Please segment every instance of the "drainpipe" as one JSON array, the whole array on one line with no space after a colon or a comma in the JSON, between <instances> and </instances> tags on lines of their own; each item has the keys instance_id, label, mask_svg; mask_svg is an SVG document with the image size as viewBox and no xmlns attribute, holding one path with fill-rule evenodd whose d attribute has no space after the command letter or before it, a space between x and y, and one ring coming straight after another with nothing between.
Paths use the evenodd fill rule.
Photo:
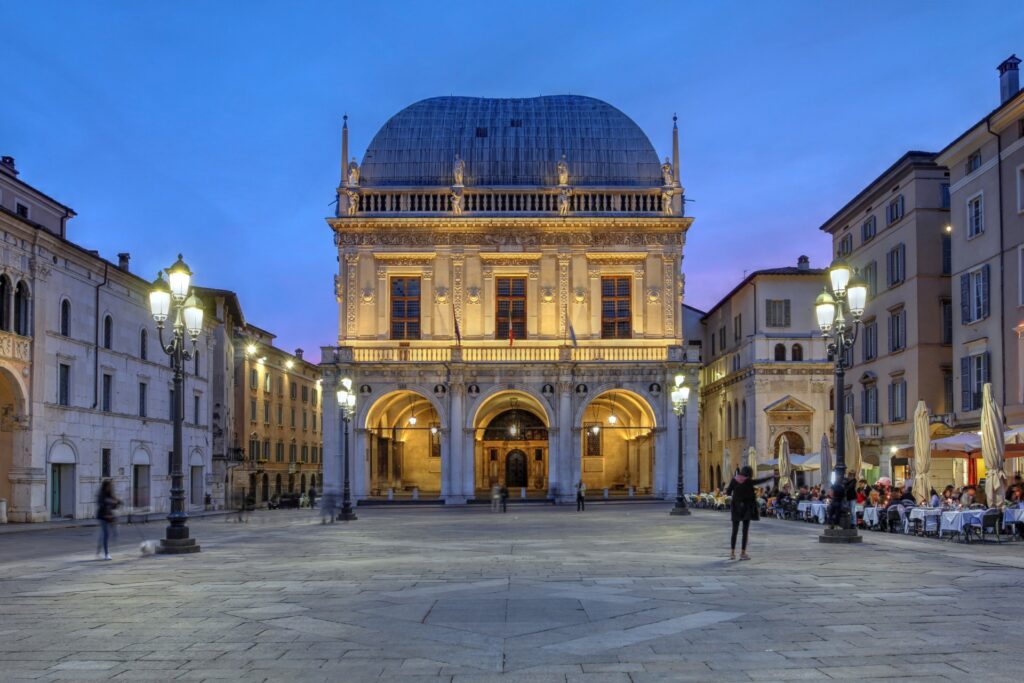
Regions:
<instances>
[{"instance_id":1,"label":"drainpipe","mask_svg":"<svg viewBox=\"0 0 1024 683\"><path fill-rule=\"evenodd\" d=\"M999 255L1000 292L999 329L1001 372L1001 405L1006 406L1006 370L1007 364L1006 359L1007 351L1005 341L1005 311L1006 307L1004 299L1006 295L1005 284L1005 239L1003 227L1003 200L1001 152L1002 153L1001 136L991 130L991 115L985 119L987 132L996 138L997 146L997 199L999 222L999 240L1000 244Z\"/></svg>"},{"instance_id":2,"label":"drainpipe","mask_svg":"<svg viewBox=\"0 0 1024 683\"><path fill-rule=\"evenodd\" d=\"M94 401L92 407L94 411L98 406L99 384L100 380L99 373L99 351L101 315L99 306L100 296L100 288L106 285L109 281L108 272L109 264L104 262L104 275L103 282L99 284L95 287L95 322L94 345Z\"/></svg>"}]
</instances>

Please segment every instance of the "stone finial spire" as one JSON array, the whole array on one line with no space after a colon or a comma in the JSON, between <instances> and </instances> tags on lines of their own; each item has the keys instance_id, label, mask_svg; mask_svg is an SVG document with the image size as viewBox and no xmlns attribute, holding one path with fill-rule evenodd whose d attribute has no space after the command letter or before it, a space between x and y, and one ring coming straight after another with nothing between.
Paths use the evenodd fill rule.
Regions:
<instances>
[{"instance_id":1,"label":"stone finial spire","mask_svg":"<svg viewBox=\"0 0 1024 683\"><path fill-rule=\"evenodd\" d=\"M340 184L344 185L346 181L347 175L348 151L348 129L347 122L348 118L347 113L343 115L342 144L340 178Z\"/></svg>"},{"instance_id":2,"label":"stone finial spire","mask_svg":"<svg viewBox=\"0 0 1024 683\"><path fill-rule=\"evenodd\" d=\"M679 144L677 120L677 116L674 112L673 117L673 125L672 140L673 154L672 161L675 184L679 184L680 180L679 161Z\"/></svg>"}]
</instances>

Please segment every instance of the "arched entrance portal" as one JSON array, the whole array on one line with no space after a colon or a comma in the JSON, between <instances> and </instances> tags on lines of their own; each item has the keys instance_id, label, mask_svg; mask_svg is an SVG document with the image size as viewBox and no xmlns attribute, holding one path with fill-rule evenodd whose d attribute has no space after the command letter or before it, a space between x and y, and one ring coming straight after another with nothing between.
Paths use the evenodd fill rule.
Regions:
<instances>
[{"instance_id":1,"label":"arched entrance portal","mask_svg":"<svg viewBox=\"0 0 1024 683\"><path fill-rule=\"evenodd\" d=\"M773 457L777 457L780 443L783 437L787 438L789 450L791 455L805 455L805 447L803 438L798 433L791 431L787 431L777 437L772 451Z\"/></svg>"},{"instance_id":2,"label":"arched entrance portal","mask_svg":"<svg viewBox=\"0 0 1024 683\"><path fill-rule=\"evenodd\" d=\"M13 507L14 500L13 491L9 476L14 464L16 425L13 421L21 409L20 391L5 369L0 371L0 410L2 414L0 418L0 499L5 499L8 503L9 507ZM5 311L7 305L5 300L0 299L1 313ZM0 294L9 293L10 289L3 290L0 286ZM0 279L0 285L4 283L5 277Z\"/></svg>"},{"instance_id":3,"label":"arched entrance portal","mask_svg":"<svg viewBox=\"0 0 1024 683\"><path fill-rule=\"evenodd\" d=\"M581 479L593 494L608 488L609 495L628 495L631 489L636 494L651 495L653 487L655 424L654 414L649 404L640 396L627 390L616 389L599 394L587 406L583 413L581 425Z\"/></svg>"},{"instance_id":4,"label":"arched entrance portal","mask_svg":"<svg viewBox=\"0 0 1024 683\"><path fill-rule=\"evenodd\" d=\"M377 400L367 413L366 430L370 496L400 496L439 497L441 492L442 461L441 454L441 423L433 404L423 396L413 391L397 391L386 395Z\"/></svg>"},{"instance_id":5,"label":"arched entrance portal","mask_svg":"<svg viewBox=\"0 0 1024 683\"><path fill-rule=\"evenodd\" d=\"M548 419L544 408L535 397L523 391L504 391L491 396L482 403L474 419L475 485L478 496L486 498L493 487L504 486L518 490L509 492L512 497L519 497L521 489L525 489L527 496L542 497L547 495L549 443L548 438Z\"/></svg>"}]
</instances>

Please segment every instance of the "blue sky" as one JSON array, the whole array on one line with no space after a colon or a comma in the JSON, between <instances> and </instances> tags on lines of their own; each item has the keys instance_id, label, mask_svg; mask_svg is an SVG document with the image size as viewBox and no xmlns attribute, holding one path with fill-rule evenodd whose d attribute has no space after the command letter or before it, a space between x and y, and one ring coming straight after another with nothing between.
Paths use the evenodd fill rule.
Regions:
<instances>
[{"instance_id":1,"label":"blue sky","mask_svg":"<svg viewBox=\"0 0 1024 683\"><path fill-rule=\"evenodd\" d=\"M937 150L998 104L997 64L1014 51L1024 56L1024 4L902 1L815 2L365 2L0 2L5 27L0 114L0 153L15 156L23 179L76 209L69 237L113 260L119 250L133 253L132 269L150 278L183 250L199 284L237 290L248 321L276 332L281 348L304 347L312 360L337 334L332 283L336 254L326 222L338 178L341 115L349 113L352 148L359 158L376 129L392 114L420 98L446 94L513 97L572 92L605 99L639 122L662 156L670 152L671 115L678 111L681 136L681 174L695 221L685 249L686 303L709 308L751 269L793 264L804 253L818 266L829 260L830 244L817 227L907 149Z\"/></svg>"}]
</instances>

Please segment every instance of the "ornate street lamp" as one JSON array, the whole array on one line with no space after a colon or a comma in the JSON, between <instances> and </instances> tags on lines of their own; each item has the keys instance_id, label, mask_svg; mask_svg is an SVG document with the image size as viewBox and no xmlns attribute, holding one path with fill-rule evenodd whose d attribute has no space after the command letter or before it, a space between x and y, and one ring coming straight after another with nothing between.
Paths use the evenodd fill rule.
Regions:
<instances>
[{"instance_id":1,"label":"ornate street lamp","mask_svg":"<svg viewBox=\"0 0 1024 683\"><path fill-rule=\"evenodd\" d=\"M193 358L203 322L202 304L190 289L192 273L179 254L178 259L169 269L158 274L149 294L151 313L157 325L161 350L170 357L173 376L174 398L172 409L173 421L173 443L171 459L170 511L165 535L156 551L163 554L191 553L200 551L200 547L189 534L185 504L183 464L184 380L184 363ZM164 342L164 326L169 317L171 321L171 339L169 343ZM191 339L191 350L186 349L186 335Z\"/></svg>"},{"instance_id":2,"label":"ornate street lamp","mask_svg":"<svg viewBox=\"0 0 1024 683\"><path fill-rule=\"evenodd\" d=\"M673 515L689 515L690 511L687 506L684 491L684 468L685 434L684 428L686 409L690 392L690 388L684 385L685 378L681 373L675 376L675 386L671 393L672 406L678 420L678 468L676 504L669 513Z\"/></svg>"},{"instance_id":3,"label":"ornate street lamp","mask_svg":"<svg viewBox=\"0 0 1024 683\"><path fill-rule=\"evenodd\" d=\"M818 325L826 341L828 353L835 363L835 432L834 437L836 454L833 478L833 494L838 526L834 528L826 528L819 540L823 542L858 542L863 541L850 517L844 494L841 501L839 492L843 490L846 470L845 457L845 404L844 397L845 375L845 352L854 346L867 299L867 285L857 277L843 260L837 258L829 268L829 284L814 302Z\"/></svg>"},{"instance_id":4,"label":"ornate street lamp","mask_svg":"<svg viewBox=\"0 0 1024 683\"><path fill-rule=\"evenodd\" d=\"M343 492L342 509L338 516L339 521L353 521L358 519L352 507L351 496L349 466L349 423L354 413L356 401L356 396L352 389L352 380L345 376L341 381L342 388L337 391L337 398L339 409L342 415L343 431L342 435L343 451L342 465L344 474L343 479Z\"/></svg>"}]
</instances>

